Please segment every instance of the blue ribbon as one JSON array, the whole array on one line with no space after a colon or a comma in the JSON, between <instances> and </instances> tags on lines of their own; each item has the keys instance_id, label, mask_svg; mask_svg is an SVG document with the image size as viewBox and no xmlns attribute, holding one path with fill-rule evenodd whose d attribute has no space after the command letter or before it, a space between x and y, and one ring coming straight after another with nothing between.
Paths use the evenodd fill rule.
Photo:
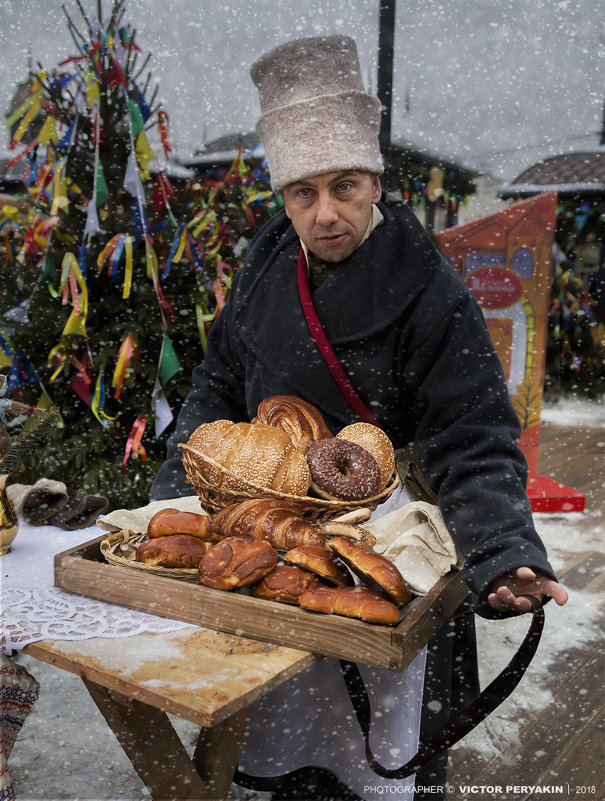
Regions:
<instances>
[{"instance_id":1,"label":"blue ribbon","mask_svg":"<svg viewBox=\"0 0 605 801\"><path fill-rule=\"evenodd\" d=\"M179 244L183 231L185 227L186 223L181 223L173 240L168 256L165 269L164 270L161 277L162 280L167 277L170 271L172 264L172 260L175 254Z\"/></svg>"}]
</instances>

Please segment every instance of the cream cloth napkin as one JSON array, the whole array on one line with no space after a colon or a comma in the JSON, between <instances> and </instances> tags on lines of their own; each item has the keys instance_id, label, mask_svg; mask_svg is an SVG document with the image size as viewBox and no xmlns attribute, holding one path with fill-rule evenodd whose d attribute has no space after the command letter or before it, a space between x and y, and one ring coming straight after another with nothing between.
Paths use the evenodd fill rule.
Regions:
<instances>
[{"instance_id":1,"label":"cream cloth napkin","mask_svg":"<svg viewBox=\"0 0 605 801\"><path fill-rule=\"evenodd\" d=\"M97 521L97 525L104 530L111 532L128 529L136 533L146 532L149 521L158 511L167 508L173 508L183 511L189 511L201 514L206 514L205 510L201 507L200 498L196 495L152 502L147 505L133 510L119 509L102 516Z\"/></svg>"},{"instance_id":2,"label":"cream cloth napkin","mask_svg":"<svg viewBox=\"0 0 605 801\"><path fill-rule=\"evenodd\" d=\"M408 502L362 525L376 536L375 552L382 553L396 565L411 588L417 595L424 595L440 577L444 575L455 565L461 566L461 560L437 506L424 502ZM152 516L165 507L206 514L197 495L183 497L153 502L133 510L123 509L115 510L97 519L97 525L104 530L111 532L127 529L137 532L145 532Z\"/></svg>"},{"instance_id":3,"label":"cream cloth napkin","mask_svg":"<svg viewBox=\"0 0 605 801\"><path fill-rule=\"evenodd\" d=\"M413 591L419 595L423 595L444 575L454 566L462 566L462 560L447 529L439 508L435 505L421 501L413 501L405 504L363 525L377 537L374 550L390 559L397 567Z\"/></svg>"}]
</instances>

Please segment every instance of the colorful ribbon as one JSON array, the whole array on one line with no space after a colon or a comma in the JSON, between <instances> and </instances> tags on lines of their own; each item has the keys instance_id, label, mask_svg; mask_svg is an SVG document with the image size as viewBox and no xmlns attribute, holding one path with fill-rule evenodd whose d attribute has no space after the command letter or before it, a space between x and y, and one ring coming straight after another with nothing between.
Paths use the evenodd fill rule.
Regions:
<instances>
[{"instance_id":1,"label":"colorful ribbon","mask_svg":"<svg viewBox=\"0 0 605 801\"><path fill-rule=\"evenodd\" d=\"M171 267L173 263L179 263L182 257L186 245L187 235L186 224L184 221L179 227L174 238L167 258L166 265L160 279L164 280L170 272Z\"/></svg>"},{"instance_id":2,"label":"colorful ribbon","mask_svg":"<svg viewBox=\"0 0 605 801\"><path fill-rule=\"evenodd\" d=\"M115 389L114 395L114 399L118 399L121 393L124 379L129 366L136 349L135 337L130 331L123 341L118 352L118 357L114 371L112 381L112 385Z\"/></svg>"},{"instance_id":3,"label":"colorful ribbon","mask_svg":"<svg viewBox=\"0 0 605 801\"><path fill-rule=\"evenodd\" d=\"M122 473L126 475L127 467L127 463L133 451L138 456L142 458L143 461L147 461L147 454L145 448L140 444L146 427L147 420L145 415L140 415L134 422L130 433L127 442L123 459Z\"/></svg>"},{"instance_id":4,"label":"colorful ribbon","mask_svg":"<svg viewBox=\"0 0 605 801\"><path fill-rule=\"evenodd\" d=\"M91 410L96 418L101 424L104 427L108 427L116 418L105 413L104 408L105 395L104 382L104 371L102 368L98 374L94 392L91 398L90 405Z\"/></svg>"},{"instance_id":5,"label":"colorful ribbon","mask_svg":"<svg viewBox=\"0 0 605 801\"><path fill-rule=\"evenodd\" d=\"M57 298L62 292L63 296L62 304L67 304L67 287L69 283L74 308L62 332L61 341L65 340L67 337L77 335L86 337L86 322L88 311L88 293L86 283L82 274L75 254L68 252L63 259L59 289L57 290L49 283L48 288L51 295ZM81 291L81 297L78 291L78 286Z\"/></svg>"},{"instance_id":6,"label":"colorful ribbon","mask_svg":"<svg viewBox=\"0 0 605 801\"><path fill-rule=\"evenodd\" d=\"M165 111L161 110L157 113L158 121L158 126L164 152L166 156L173 150L168 140L168 132L169 118Z\"/></svg>"}]
</instances>

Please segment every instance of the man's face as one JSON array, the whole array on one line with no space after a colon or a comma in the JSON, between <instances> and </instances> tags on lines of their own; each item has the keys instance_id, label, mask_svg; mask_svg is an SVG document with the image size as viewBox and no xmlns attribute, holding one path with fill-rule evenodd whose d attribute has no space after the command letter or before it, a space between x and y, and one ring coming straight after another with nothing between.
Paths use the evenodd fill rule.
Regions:
<instances>
[{"instance_id":1,"label":"man's face","mask_svg":"<svg viewBox=\"0 0 605 801\"><path fill-rule=\"evenodd\" d=\"M379 200L381 193L379 177L355 170L323 174L291 184L284 189L283 196L286 214L290 219L296 232L311 253L326 262L339 262L350 256L363 240L372 216L372 204Z\"/></svg>"}]
</instances>

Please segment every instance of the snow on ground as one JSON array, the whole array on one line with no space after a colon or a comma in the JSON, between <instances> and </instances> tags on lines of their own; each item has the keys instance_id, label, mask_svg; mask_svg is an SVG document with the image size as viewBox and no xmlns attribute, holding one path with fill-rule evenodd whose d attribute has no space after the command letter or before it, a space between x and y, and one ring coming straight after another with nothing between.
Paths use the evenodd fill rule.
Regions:
<instances>
[{"instance_id":1,"label":"snow on ground","mask_svg":"<svg viewBox=\"0 0 605 801\"><path fill-rule=\"evenodd\" d=\"M150 796L78 677L20 654L16 657L41 683L41 694L15 745L9 764L19 801L143 801ZM552 602L546 606L546 625L538 653L514 694L460 744L488 757L495 756L516 740L522 727L552 700L545 680L558 655L564 651L601 637L601 610L604 605L595 592L572 592L568 604L560 609ZM590 509L585 512L558 515L540 514L535 516L536 526L546 545L555 570L563 565L569 554L603 548L603 510ZM521 617L502 621L486 621L477 617L477 628L481 657L481 676L483 685L491 680L510 658L527 630L528 618ZM566 398L544 404L542 418L544 424L578 425L605 428L604 403L575 398ZM185 745L192 754L198 730L194 725L170 716ZM229 799L254 799L268 801L268 794L239 791L234 787Z\"/></svg>"},{"instance_id":2,"label":"snow on ground","mask_svg":"<svg viewBox=\"0 0 605 801\"><path fill-rule=\"evenodd\" d=\"M605 397L595 400L586 399L576 395L562 396L558 398L546 399L543 404L541 412L541 422L547 424L568 425L572 424L594 428L605 428Z\"/></svg>"}]
</instances>

